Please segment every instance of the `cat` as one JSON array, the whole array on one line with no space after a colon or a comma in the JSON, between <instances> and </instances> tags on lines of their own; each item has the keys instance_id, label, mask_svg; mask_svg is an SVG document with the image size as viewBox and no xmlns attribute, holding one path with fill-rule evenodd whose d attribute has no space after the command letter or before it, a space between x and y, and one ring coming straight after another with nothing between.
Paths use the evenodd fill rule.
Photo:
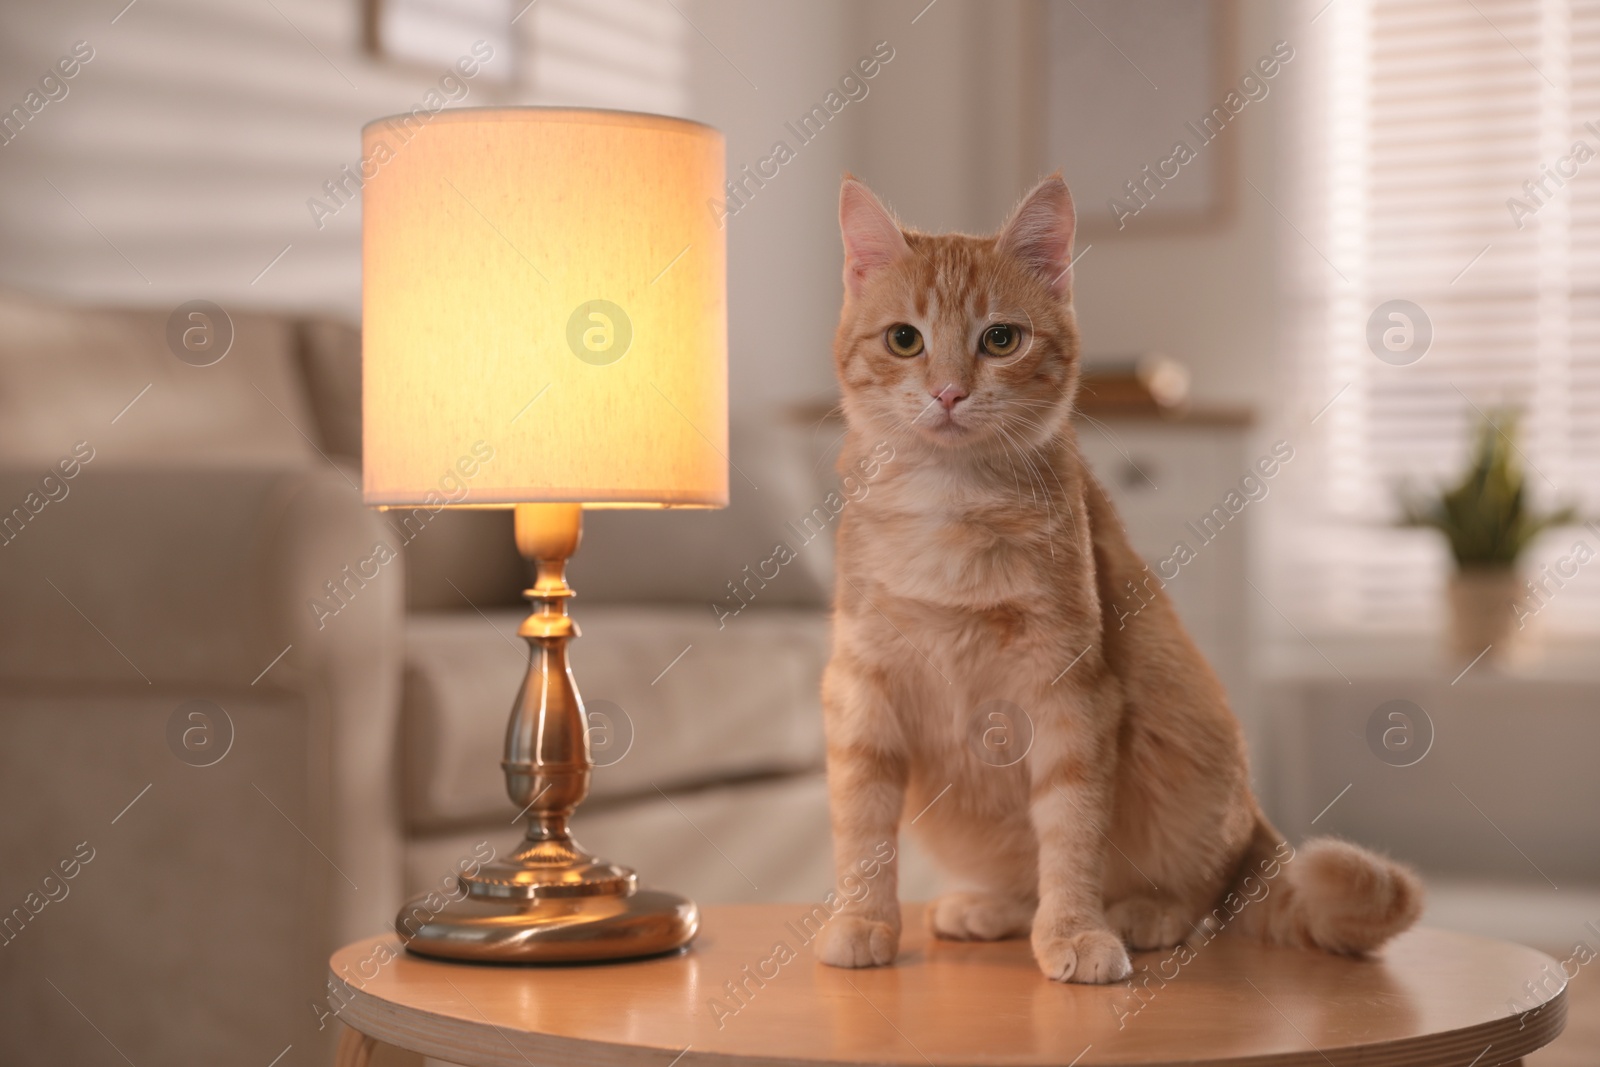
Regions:
<instances>
[{"instance_id":1,"label":"cat","mask_svg":"<svg viewBox=\"0 0 1600 1067\"><path fill-rule=\"evenodd\" d=\"M994 237L903 230L866 186L846 174L841 190L845 299L833 351L847 425L839 466L851 470L885 440L894 448L870 489L839 517L833 648L823 681L830 811L839 884L859 886L858 870L875 869L868 893L850 898L815 942L820 961L840 967L881 966L896 959L901 928L896 862L874 859L909 817L931 856L969 886L929 905L932 933L948 939L992 940L1029 935L1037 966L1052 980L1107 984L1132 974L1128 951L1172 947L1204 928L1350 955L1370 951L1417 920L1424 890L1411 870L1344 841L1318 837L1293 850L1263 814L1250 788L1244 741L1222 686L1186 632L1165 593L1152 587L1109 499L1079 457L1072 417L1079 381L1079 341L1071 295L1075 209L1059 173L1038 184ZM973 709L1014 707L1004 726L1033 736L1021 759L986 759L973 738ZM1114 611L1129 583L1144 587L1145 607L1131 620Z\"/></svg>"}]
</instances>

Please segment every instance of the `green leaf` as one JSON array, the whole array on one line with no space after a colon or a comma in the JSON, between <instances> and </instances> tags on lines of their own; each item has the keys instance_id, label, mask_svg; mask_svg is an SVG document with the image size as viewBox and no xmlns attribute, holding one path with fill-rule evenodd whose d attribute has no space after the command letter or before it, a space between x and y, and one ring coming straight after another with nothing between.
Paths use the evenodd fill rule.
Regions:
<instances>
[{"instance_id":1,"label":"green leaf","mask_svg":"<svg viewBox=\"0 0 1600 1067\"><path fill-rule=\"evenodd\" d=\"M1542 515L1533 513L1527 502L1524 471L1515 447L1516 417L1510 411L1501 411L1497 420L1486 419L1478 428L1470 460L1459 481L1426 497L1405 489L1400 494L1402 525L1433 527L1445 535L1457 567L1512 566L1525 548L1544 530L1577 521L1576 509L1568 505Z\"/></svg>"}]
</instances>

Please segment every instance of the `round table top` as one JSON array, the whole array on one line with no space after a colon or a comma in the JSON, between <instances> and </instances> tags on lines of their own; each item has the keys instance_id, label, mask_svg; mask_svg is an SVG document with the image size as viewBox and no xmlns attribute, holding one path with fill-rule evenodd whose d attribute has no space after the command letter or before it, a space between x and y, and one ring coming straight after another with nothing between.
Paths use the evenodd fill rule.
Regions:
<instances>
[{"instance_id":1,"label":"round table top","mask_svg":"<svg viewBox=\"0 0 1600 1067\"><path fill-rule=\"evenodd\" d=\"M1451 1065L1485 1067L1512 1061L1552 1041L1565 1024L1565 984L1559 964L1531 948L1423 927L1396 938L1377 958L1360 960L1258 944L1226 935L1184 948L1136 954L1134 982L1098 987L1050 982L1035 967L1027 941L948 943L925 935L921 907L907 906L901 956L893 967L847 971L818 964L809 948L806 904L706 907L700 935L687 951L667 957L609 964L524 966L448 963L407 955L393 936L355 942L331 956L330 1008L348 1025L380 1041L469 1065L581 1064L596 1067L694 1067L700 1065L1074 1065L1238 1065L1288 1067Z\"/></svg>"}]
</instances>

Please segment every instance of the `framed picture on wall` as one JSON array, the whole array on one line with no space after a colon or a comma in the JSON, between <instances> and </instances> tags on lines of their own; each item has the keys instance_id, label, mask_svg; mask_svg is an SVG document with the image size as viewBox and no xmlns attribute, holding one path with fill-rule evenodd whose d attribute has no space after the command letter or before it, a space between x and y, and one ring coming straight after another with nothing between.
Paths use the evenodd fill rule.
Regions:
<instances>
[{"instance_id":1,"label":"framed picture on wall","mask_svg":"<svg viewBox=\"0 0 1600 1067\"><path fill-rule=\"evenodd\" d=\"M1234 22L1234 0L1069 0L1047 3L1037 15L1043 101L1039 111L1041 158L1060 162L1077 201L1080 231L1085 237L1208 228L1224 220L1232 209L1238 135L1230 126L1270 89L1270 80L1258 74L1250 87L1242 87L1229 46Z\"/></svg>"}]
</instances>

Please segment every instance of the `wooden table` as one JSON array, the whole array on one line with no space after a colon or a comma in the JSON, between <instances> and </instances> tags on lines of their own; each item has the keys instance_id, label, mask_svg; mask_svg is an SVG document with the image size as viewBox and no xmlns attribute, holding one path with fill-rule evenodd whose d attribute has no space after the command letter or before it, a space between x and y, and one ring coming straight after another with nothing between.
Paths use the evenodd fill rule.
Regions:
<instances>
[{"instance_id":1,"label":"wooden table","mask_svg":"<svg viewBox=\"0 0 1600 1067\"><path fill-rule=\"evenodd\" d=\"M1033 964L1027 942L951 943L927 937L920 908L908 907L901 957L891 969L839 970L816 964L800 928L806 905L707 907L700 936L687 952L669 957L614 964L525 967L453 964L405 955L394 938L373 938L347 946L331 957L330 1007L349 1027L340 1046L340 1067L363 1067L379 1041L467 1065L634 1067L833 1065L1249 1065L1253 1067L1487 1067L1511 1063L1556 1038L1566 1021L1565 983L1555 960L1526 947L1438 930L1416 929L1393 942L1379 959L1359 960L1264 946L1226 936L1187 949L1135 955L1135 984L1094 987L1049 982Z\"/></svg>"}]
</instances>

